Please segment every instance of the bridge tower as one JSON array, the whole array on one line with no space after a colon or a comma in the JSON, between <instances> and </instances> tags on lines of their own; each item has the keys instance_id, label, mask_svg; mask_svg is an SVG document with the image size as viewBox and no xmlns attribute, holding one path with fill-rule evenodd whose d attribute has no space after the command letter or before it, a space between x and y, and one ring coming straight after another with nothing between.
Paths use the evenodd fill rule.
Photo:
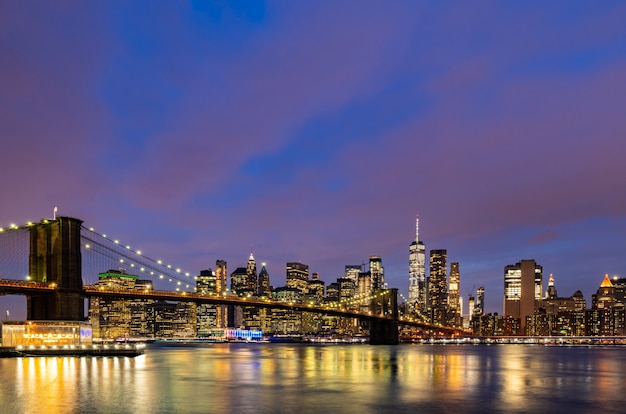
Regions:
<instances>
[{"instance_id":1,"label":"bridge tower","mask_svg":"<svg viewBox=\"0 0 626 414\"><path fill-rule=\"evenodd\" d=\"M71 320L75 321L84 320L84 297L82 281L82 263L80 245L80 231L83 220L67 217L58 217L54 220L45 220L30 227L30 243L29 272L30 280L57 284L53 293L31 294L27 296L27 320Z\"/></svg>"},{"instance_id":2,"label":"bridge tower","mask_svg":"<svg viewBox=\"0 0 626 414\"><path fill-rule=\"evenodd\" d=\"M377 291L370 304L372 314L388 316L391 319L383 320L371 320L370 331L370 344L375 345L396 345L399 343L398 324L398 303L397 299L398 289L392 288Z\"/></svg>"}]
</instances>

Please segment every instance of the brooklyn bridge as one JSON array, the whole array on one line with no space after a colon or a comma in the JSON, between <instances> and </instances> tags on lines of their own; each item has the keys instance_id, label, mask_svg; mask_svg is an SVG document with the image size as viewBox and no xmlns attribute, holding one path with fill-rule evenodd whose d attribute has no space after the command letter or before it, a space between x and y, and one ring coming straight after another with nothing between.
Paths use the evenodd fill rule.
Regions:
<instances>
[{"instance_id":1,"label":"brooklyn bridge","mask_svg":"<svg viewBox=\"0 0 626 414\"><path fill-rule=\"evenodd\" d=\"M310 302L275 300L263 297L241 296L232 293L204 294L196 292L193 277L179 268L151 258L85 226L80 219L68 217L57 217L0 229L0 294L25 295L27 300L27 320L85 321L85 300L92 298L146 299L259 308L280 309L352 318L369 325L369 343L374 344L399 344L399 328L412 328L423 331L435 336L463 336L469 334L457 328L430 324L423 321L399 314L398 290L394 288L377 290L367 297L360 299L360 306L354 307L342 302L314 303ZM153 282L154 287L169 281L176 288L170 289L150 289L134 290L105 288L97 283L98 272L111 268L112 263L121 264L132 269Z\"/></svg>"}]
</instances>

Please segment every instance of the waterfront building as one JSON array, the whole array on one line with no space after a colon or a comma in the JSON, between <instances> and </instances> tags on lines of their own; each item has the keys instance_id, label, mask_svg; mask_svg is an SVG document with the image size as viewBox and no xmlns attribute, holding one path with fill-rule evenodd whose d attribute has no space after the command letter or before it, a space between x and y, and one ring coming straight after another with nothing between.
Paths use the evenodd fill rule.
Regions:
<instances>
[{"instance_id":1,"label":"waterfront building","mask_svg":"<svg viewBox=\"0 0 626 414\"><path fill-rule=\"evenodd\" d=\"M419 238L419 219L416 217L416 229L415 240L410 244L409 249L409 301L415 308L418 314L423 314L427 308L426 297L427 299L427 289L425 269L425 245Z\"/></svg>"},{"instance_id":2,"label":"waterfront building","mask_svg":"<svg viewBox=\"0 0 626 414\"><path fill-rule=\"evenodd\" d=\"M242 325L245 329L254 330L259 330L264 332L268 332L271 327L271 319L272 317L271 310L266 308L260 307L253 307L250 306L246 307L241 307L242 311Z\"/></svg>"},{"instance_id":3,"label":"waterfront building","mask_svg":"<svg viewBox=\"0 0 626 414\"><path fill-rule=\"evenodd\" d=\"M55 346L61 347L68 346L92 346L92 326L88 323L76 321L39 321L29 320L27 321L3 321L2 326L2 347L27 347L44 346L48 347Z\"/></svg>"},{"instance_id":4,"label":"waterfront building","mask_svg":"<svg viewBox=\"0 0 626 414\"><path fill-rule=\"evenodd\" d=\"M300 334L302 325L302 312L284 309L271 309L271 321L269 326L266 330L267 332L275 334ZM298 288L286 287L281 287L275 288L272 294L274 300L282 302L294 303L302 301L303 295L302 291Z\"/></svg>"},{"instance_id":5,"label":"waterfront building","mask_svg":"<svg viewBox=\"0 0 626 414\"><path fill-rule=\"evenodd\" d=\"M510 336L517 335L520 330L520 319L508 316L495 314L485 314L472 320L472 330L475 335L480 336Z\"/></svg>"},{"instance_id":6,"label":"waterfront building","mask_svg":"<svg viewBox=\"0 0 626 414\"><path fill-rule=\"evenodd\" d=\"M370 256L369 261L369 268L371 279L372 289L374 290L385 289L384 273L384 269L382 265L382 260L380 256Z\"/></svg>"},{"instance_id":7,"label":"waterfront building","mask_svg":"<svg viewBox=\"0 0 626 414\"><path fill-rule=\"evenodd\" d=\"M148 330L148 322L146 308L155 300L148 298L144 299L132 299L130 302L130 337L146 337ZM134 289L140 291L147 292L153 290L153 286L152 281L137 279L135 282Z\"/></svg>"},{"instance_id":8,"label":"waterfront building","mask_svg":"<svg viewBox=\"0 0 626 414\"><path fill-rule=\"evenodd\" d=\"M147 307L149 332L146 336L150 338L176 338L180 339L187 338L192 338L196 336L196 307L194 303L190 302L168 302L160 300L151 304Z\"/></svg>"},{"instance_id":9,"label":"waterfront building","mask_svg":"<svg viewBox=\"0 0 626 414\"><path fill-rule=\"evenodd\" d=\"M460 291L460 271L458 262L452 262L450 268L450 272L448 296L448 308L449 312L448 319L448 324L451 326L461 326L461 311L462 309Z\"/></svg>"},{"instance_id":10,"label":"waterfront building","mask_svg":"<svg viewBox=\"0 0 626 414\"><path fill-rule=\"evenodd\" d=\"M446 321L448 292L447 291L447 251L444 249L430 250L430 274L428 280L428 299L430 322L442 324Z\"/></svg>"},{"instance_id":11,"label":"waterfront building","mask_svg":"<svg viewBox=\"0 0 626 414\"><path fill-rule=\"evenodd\" d=\"M94 338L110 339L131 337L131 299L123 298L91 297L89 300L89 320L92 326ZM100 288L108 290L134 290L138 276L129 274L123 269L119 270L110 270L99 274L97 284Z\"/></svg>"},{"instance_id":12,"label":"waterfront building","mask_svg":"<svg viewBox=\"0 0 626 414\"><path fill-rule=\"evenodd\" d=\"M207 337L212 330L218 327L218 313L217 311L218 305L203 303L199 303L196 307L196 331L198 337ZM196 284L195 291L197 294L204 295L217 295L217 279L216 274L213 270L209 269L207 270L202 270L199 275L195 277Z\"/></svg>"},{"instance_id":13,"label":"waterfront building","mask_svg":"<svg viewBox=\"0 0 626 414\"><path fill-rule=\"evenodd\" d=\"M286 287L291 288L297 289L303 294L307 293L309 277L309 266L305 264L298 262L287 262L286 265Z\"/></svg>"},{"instance_id":14,"label":"waterfront building","mask_svg":"<svg viewBox=\"0 0 626 414\"><path fill-rule=\"evenodd\" d=\"M542 266L536 264L535 260L523 260L513 265L504 266L504 315L520 319L520 323L521 333L525 332L526 317L533 314L541 306L542 292Z\"/></svg>"},{"instance_id":15,"label":"waterfront building","mask_svg":"<svg viewBox=\"0 0 626 414\"><path fill-rule=\"evenodd\" d=\"M301 335L302 331L302 312L283 309L271 309L271 320L270 327L265 331L271 334L292 335Z\"/></svg>"}]
</instances>

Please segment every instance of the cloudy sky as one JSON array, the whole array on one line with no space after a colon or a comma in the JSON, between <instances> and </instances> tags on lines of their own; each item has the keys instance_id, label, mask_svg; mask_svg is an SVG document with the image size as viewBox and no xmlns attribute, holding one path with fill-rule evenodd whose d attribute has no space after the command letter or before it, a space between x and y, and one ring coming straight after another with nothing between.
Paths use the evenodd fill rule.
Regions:
<instances>
[{"instance_id":1,"label":"cloudy sky","mask_svg":"<svg viewBox=\"0 0 626 414\"><path fill-rule=\"evenodd\" d=\"M478 2L284 1L201 2L169 1L124 2L7 0L0 5L0 226L50 217L56 204L61 215L81 218L86 225L141 249L147 256L163 258L193 273L214 266L217 259L226 259L230 270L244 265L252 249L258 262L265 261L274 287L285 284L285 261L302 261L329 284L341 276L345 265L366 262L370 255L381 255L387 283L408 295L408 247L415 236L415 216L420 215L420 236L428 249L448 249L448 260L460 262L462 295L484 285L488 312L502 312L504 265L532 258L544 267L544 288L553 272L560 297L581 289L589 303L605 274L626 276L626 24L626 4L622 1L482 1ZM0 306L10 307L14 298L0 297Z\"/></svg>"}]
</instances>

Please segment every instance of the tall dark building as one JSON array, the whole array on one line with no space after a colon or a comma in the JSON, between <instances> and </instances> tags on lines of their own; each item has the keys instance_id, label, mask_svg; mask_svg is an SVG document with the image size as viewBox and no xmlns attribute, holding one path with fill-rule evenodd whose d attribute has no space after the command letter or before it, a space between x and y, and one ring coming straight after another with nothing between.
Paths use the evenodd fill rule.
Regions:
<instances>
[{"instance_id":1,"label":"tall dark building","mask_svg":"<svg viewBox=\"0 0 626 414\"><path fill-rule=\"evenodd\" d=\"M262 268L258 276L258 280L257 295L261 296L270 297L271 295L271 291L269 274L266 268L266 264L262 262Z\"/></svg>"},{"instance_id":2,"label":"tall dark building","mask_svg":"<svg viewBox=\"0 0 626 414\"><path fill-rule=\"evenodd\" d=\"M526 321L526 316L533 315L535 311L541 306L542 292L542 266L536 264L535 260L523 260L513 265L509 265L504 268L504 316L509 316L520 319L520 328L522 335L525 331Z\"/></svg>"},{"instance_id":3,"label":"tall dark building","mask_svg":"<svg viewBox=\"0 0 626 414\"><path fill-rule=\"evenodd\" d=\"M474 315L479 316L485 315L484 314L484 302L485 304L484 297L485 290L482 286L477 289L476 299L474 307Z\"/></svg>"},{"instance_id":4,"label":"tall dark building","mask_svg":"<svg viewBox=\"0 0 626 414\"><path fill-rule=\"evenodd\" d=\"M252 253L251 253L247 263L246 274L246 279L247 291L252 294L256 294L258 289L258 282L257 277L256 262L254 258Z\"/></svg>"},{"instance_id":5,"label":"tall dark building","mask_svg":"<svg viewBox=\"0 0 626 414\"><path fill-rule=\"evenodd\" d=\"M430 275L428 279L428 300L431 322L436 323L444 323L446 319L448 294L447 289L447 251L444 249L430 250Z\"/></svg>"},{"instance_id":6,"label":"tall dark building","mask_svg":"<svg viewBox=\"0 0 626 414\"><path fill-rule=\"evenodd\" d=\"M305 294L307 293L309 277L309 266L298 262L287 262L286 265L286 286L290 288L294 288Z\"/></svg>"}]
</instances>

